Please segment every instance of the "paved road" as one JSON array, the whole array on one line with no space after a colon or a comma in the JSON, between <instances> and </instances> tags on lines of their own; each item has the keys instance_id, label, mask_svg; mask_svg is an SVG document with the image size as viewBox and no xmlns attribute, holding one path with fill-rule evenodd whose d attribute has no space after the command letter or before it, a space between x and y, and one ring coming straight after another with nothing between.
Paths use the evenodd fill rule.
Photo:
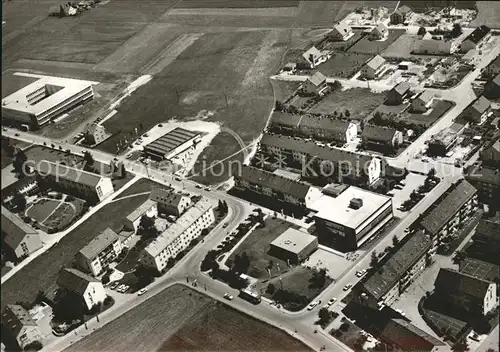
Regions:
<instances>
[{"instance_id":1,"label":"paved road","mask_svg":"<svg viewBox=\"0 0 500 352\"><path fill-rule=\"evenodd\" d=\"M481 342L481 343L475 351L478 352L486 352L490 349L494 351L499 351L499 325L497 325L493 331L489 334L485 340Z\"/></svg>"}]
</instances>

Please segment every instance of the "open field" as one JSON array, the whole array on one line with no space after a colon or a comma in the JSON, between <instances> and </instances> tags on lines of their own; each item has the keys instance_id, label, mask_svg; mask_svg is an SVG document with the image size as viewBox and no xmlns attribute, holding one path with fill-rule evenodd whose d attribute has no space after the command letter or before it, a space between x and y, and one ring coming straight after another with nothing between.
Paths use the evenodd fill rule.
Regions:
<instances>
[{"instance_id":1,"label":"open field","mask_svg":"<svg viewBox=\"0 0 500 352\"><path fill-rule=\"evenodd\" d=\"M301 2L298 0L238 0L240 1L228 0L182 0L173 7L178 8L263 8L286 7L296 7Z\"/></svg>"},{"instance_id":2,"label":"open field","mask_svg":"<svg viewBox=\"0 0 500 352\"><path fill-rule=\"evenodd\" d=\"M369 89L361 88L352 88L354 89L342 90L344 91L338 90L333 92L328 95L311 109L308 111L312 113L333 114L335 110L339 113L345 113L345 109L349 110L351 119L363 119L370 115L375 108L384 102L385 98L385 94L379 94L371 92Z\"/></svg>"},{"instance_id":3,"label":"open field","mask_svg":"<svg viewBox=\"0 0 500 352\"><path fill-rule=\"evenodd\" d=\"M500 2L496 1L476 1L476 6L478 10L478 14L474 21L471 22L470 27L476 27L481 25L485 25L491 28L500 28Z\"/></svg>"},{"instance_id":4,"label":"open field","mask_svg":"<svg viewBox=\"0 0 500 352\"><path fill-rule=\"evenodd\" d=\"M381 54L381 56L386 57L391 57L402 58L412 56L411 52L413 51L414 44L417 39L417 37L413 35L409 34L403 34L387 47Z\"/></svg>"},{"instance_id":5,"label":"open field","mask_svg":"<svg viewBox=\"0 0 500 352\"><path fill-rule=\"evenodd\" d=\"M121 220L146 200L149 195L143 195L111 203L93 215L74 230L69 233L64 237L55 245L46 252L36 258L14 275L14 277L2 285L2 309L7 304L13 304L18 301L29 302L31 303L35 298L39 290L43 290L48 288L56 281L58 273L62 266L71 264L76 253L102 231L107 227L111 227L117 230L121 227ZM131 191L136 187L132 184Z\"/></svg>"},{"instance_id":6,"label":"open field","mask_svg":"<svg viewBox=\"0 0 500 352\"><path fill-rule=\"evenodd\" d=\"M426 12L428 8L441 9L451 5L448 1L441 0L425 1L409 0L399 2L401 6L406 5L412 8L416 12ZM477 1L458 1L453 5L460 9L474 9Z\"/></svg>"},{"instance_id":7,"label":"open field","mask_svg":"<svg viewBox=\"0 0 500 352\"><path fill-rule=\"evenodd\" d=\"M253 351L257 350L268 351L282 350L287 351L304 351L309 350L305 345L279 330L259 321L249 317L189 288L179 285L174 285L151 298L70 347L67 351L82 351L87 350L114 351L118 350L149 351L195 350L212 351L218 350L227 351Z\"/></svg>"},{"instance_id":8,"label":"open field","mask_svg":"<svg viewBox=\"0 0 500 352\"><path fill-rule=\"evenodd\" d=\"M401 121L407 121L405 122L415 123L427 127L431 126L436 121L440 118L449 110L455 105L451 102L442 100L438 100L438 101L434 103L433 110L428 114L418 114L412 113L402 114Z\"/></svg>"},{"instance_id":9,"label":"open field","mask_svg":"<svg viewBox=\"0 0 500 352\"><path fill-rule=\"evenodd\" d=\"M383 41L373 40L369 40L367 35L355 43L347 52L353 52L375 54L380 53L387 48L406 32L404 29L394 29L389 31L388 37Z\"/></svg>"},{"instance_id":10,"label":"open field","mask_svg":"<svg viewBox=\"0 0 500 352\"><path fill-rule=\"evenodd\" d=\"M272 82L274 93L275 99L282 102L285 100L289 97L299 88L301 84L298 82L288 81L276 80L272 80Z\"/></svg>"},{"instance_id":11,"label":"open field","mask_svg":"<svg viewBox=\"0 0 500 352\"><path fill-rule=\"evenodd\" d=\"M331 58L324 63L318 66L317 70L313 71L319 71L328 77L350 78L360 70L368 60L374 56L372 54L350 53L343 53L339 52L334 54Z\"/></svg>"},{"instance_id":12,"label":"open field","mask_svg":"<svg viewBox=\"0 0 500 352\"><path fill-rule=\"evenodd\" d=\"M35 82L37 78L22 76L14 75L10 73L2 74L2 80L1 84L2 92L2 99L11 94L17 91L25 86Z\"/></svg>"}]
</instances>

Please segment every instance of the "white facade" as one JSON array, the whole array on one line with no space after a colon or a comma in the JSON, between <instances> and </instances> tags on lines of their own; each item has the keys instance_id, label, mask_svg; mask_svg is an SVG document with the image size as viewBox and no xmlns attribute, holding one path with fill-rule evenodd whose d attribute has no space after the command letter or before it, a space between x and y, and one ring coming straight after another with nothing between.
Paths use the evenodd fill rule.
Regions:
<instances>
[{"instance_id":1,"label":"white facade","mask_svg":"<svg viewBox=\"0 0 500 352\"><path fill-rule=\"evenodd\" d=\"M103 286L101 282L90 282L87 287L82 297L85 303L87 308L90 310L94 305L102 303L105 299L107 295Z\"/></svg>"},{"instance_id":2,"label":"white facade","mask_svg":"<svg viewBox=\"0 0 500 352\"><path fill-rule=\"evenodd\" d=\"M423 113L427 111L432 105L433 101L434 98L432 98L426 102L421 99L418 97L412 101L412 109L414 112L418 112Z\"/></svg>"},{"instance_id":3,"label":"white facade","mask_svg":"<svg viewBox=\"0 0 500 352\"><path fill-rule=\"evenodd\" d=\"M107 177L102 177L95 188L96 193L100 201L106 197L114 192L113 184L111 179Z\"/></svg>"},{"instance_id":4,"label":"white facade","mask_svg":"<svg viewBox=\"0 0 500 352\"><path fill-rule=\"evenodd\" d=\"M353 123L349 123L349 125L346 132L346 141L352 141L356 139L357 137L357 125Z\"/></svg>"},{"instance_id":5,"label":"white facade","mask_svg":"<svg viewBox=\"0 0 500 352\"><path fill-rule=\"evenodd\" d=\"M485 315L491 311L496 306L497 302L497 288L495 283L490 283L490 284L487 291L483 301L483 315Z\"/></svg>"}]
</instances>

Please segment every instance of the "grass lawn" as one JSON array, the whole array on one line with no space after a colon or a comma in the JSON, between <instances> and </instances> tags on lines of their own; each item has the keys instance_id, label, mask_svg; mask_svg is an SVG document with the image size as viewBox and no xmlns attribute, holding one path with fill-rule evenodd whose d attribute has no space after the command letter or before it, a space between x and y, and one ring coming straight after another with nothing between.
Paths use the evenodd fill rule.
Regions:
<instances>
[{"instance_id":1,"label":"grass lawn","mask_svg":"<svg viewBox=\"0 0 500 352\"><path fill-rule=\"evenodd\" d=\"M368 36L366 36L361 39L348 50L348 52L353 52L375 54L380 53L387 48L394 42L402 35L406 32L404 29L393 29L389 31L387 39L383 41L373 40L369 40Z\"/></svg>"},{"instance_id":2,"label":"grass lawn","mask_svg":"<svg viewBox=\"0 0 500 352\"><path fill-rule=\"evenodd\" d=\"M32 205L27 211L27 215L32 218L36 220L37 222L42 223L58 206L61 202L60 200L46 199L40 199L37 203Z\"/></svg>"},{"instance_id":3,"label":"grass lawn","mask_svg":"<svg viewBox=\"0 0 500 352\"><path fill-rule=\"evenodd\" d=\"M409 34L405 33L405 34L401 35L382 52L380 56L386 57L405 58L413 56L411 53L413 51L414 43L418 38L414 35Z\"/></svg>"},{"instance_id":4,"label":"grass lawn","mask_svg":"<svg viewBox=\"0 0 500 352\"><path fill-rule=\"evenodd\" d=\"M295 7L299 5L300 0L241 0L237 1L231 0L183 0L175 5L175 8L256 8L289 7Z\"/></svg>"},{"instance_id":5,"label":"grass lawn","mask_svg":"<svg viewBox=\"0 0 500 352\"><path fill-rule=\"evenodd\" d=\"M356 325L346 321L345 323L348 327L347 331L343 331L339 329L336 332L334 328L330 332L330 334L351 348L355 351L359 350L359 346L355 346L358 341L359 341L361 336L359 332L364 331Z\"/></svg>"},{"instance_id":6,"label":"grass lawn","mask_svg":"<svg viewBox=\"0 0 500 352\"><path fill-rule=\"evenodd\" d=\"M56 281L59 271L63 265L71 265L75 254L88 243L97 235L107 227L111 227L117 229L121 226L121 220L134 210L147 199L148 195L144 195L111 203L94 214L79 226L64 237L54 246L40 256L35 259L15 274L15 278L9 280L2 285L2 308L7 304L13 304L18 301L29 302L31 303L35 298L39 290L46 290ZM137 193L132 190L136 188L132 184L131 191Z\"/></svg>"},{"instance_id":7,"label":"grass lawn","mask_svg":"<svg viewBox=\"0 0 500 352\"><path fill-rule=\"evenodd\" d=\"M314 72L319 71L328 77L332 77L349 78L356 74L373 55L369 54L351 53L339 53L341 52L335 54L327 61L319 66Z\"/></svg>"},{"instance_id":8,"label":"grass lawn","mask_svg":"<svg viewBox=\"0 0 500 352\"><path fill-rule=\"evenodd\" d=\"M133 184L133 187L130 187L122 192L119 196L118 198L121 198L136 194L144 193L145 192L149 192L155 187L159 187L164 188L165 186L156 182L150 180L146 178L142 178L138 180Z\"/></svg>"},{"instance_id":9,"label":"grass lawn","mask_svg":"<svg viewBox=\"0 0 500 352\"><path fill-rule=\"evenodd\" d=\"M448 111L454 106L454 102L439 100L433 103L433 110L428 114L403 113L401 116L401 121L406 121L411 123L415 123L426 127L430 127L433 124L439 119Z\"/></svg>"},{"instance_id":10,"label":"grass lawn","mask_svg":"<svg viewBox=\"0 0 500 352\"><path fill-rule=\"evenodd\" d=\"M283 102L284 101L289 97L298 89L301 84L298 82L294 82L278 80L271 80L274 92L274 95L277 101Z\"/></svg>"},{"instance_id":11,"label":"grass lawn","mask_svg":"<svg viewBox=\"0 0 500 352\"><path fill-rule=\"evenodd\" d=\"M352 88L354 89L342 90L338 90L331 93L308 111L312 113L329 114L333 114L335 111L345 113L345 110L349 110L351 119L357 119L361 120L370 115L373 110L383 103L385 99L385 95L371 92L369 89L361 88Z\"/></svg>"},{"instance_id":12,"label":"grass lawn","mask_svg":"<svg viewBox=\"0 0 500 352\"><path fill-rule=\"evenodd\" d=\"M477 17L471 22L470 27L477 27L481 25L485 25L491 28L497 27L500 22L500 3L492 1L476 1L475 3L478 10Z\"/></svg>"},{"instance_id":13,"label":"grass lawn","mask_svg":"<svg viewBox=\"0 0 500 352\"><path fill-rule=\"evenodd\" d=\"M174 285L156 295L74 344L67 351L97 350L102 351L130 350L159 351L185 350L220 351L253 351L257 350L268 351L309 351L308 347L280 330L250 317L193 290L182 285Z\"/></svg>"},{"instance_id":14,"label":"grass lawn","mask_svg":"<svg viewBox=\"0 0 500 352\"><path fill-rule=\"evenodd\" d=\"M407 5L414 11L423 13L427 11L428 8L441 9L446 7L450 5L448 1L435 1L437 0L429 1L425 1L407 0L405 1L401 1L399 6ZM476 9L476 1L459 1L453 5L460 9Z\"/></svg>"},{"instance_id":15,"label":"grass lawn","mask_svg":"<svg viewBox=\"0 0 500 352\"><path fill-rule=\"evenodd\" d=\"M250 266L248 272L250 276L260 279L266 279L270 277L267 271L270 261L274 262L271 272L272 275L277 275L279 272L276 264L278 264L283 271L287 266L287 262L267 254L270 247L270 243L276 238L293 225L280 219L274 219L269 217L265 220L266 226L263 228L257 228L241 243L237 246L235 250L228 259L230 261L234 261L234 257L238 254L245 252L250 259Z\"/></svg>"},{"instance_id":16,"label":"grass lawn","mask_svg":"<svg viewBox=\"0 0 500 352\"><path fill-rule=\"evenodd\" d=\"M60 231L64 229L74 222L79 215L81 215L86 201L79 199L75 199L70 202L66 202L62 204L44 221L44 225L50 228L56 228Z\"/></svg>"},{"instance_id":17,"label":"grass lawn","mask_svg":"<svg viewBox=\"0 0 500 352\"><path fill-rule=\"evenodd\" d=\"M3 276L9 272L11 269L12 271L12 267L9 267L5 266L1 268L1 276Z\"/></svg>"}]
</instances>

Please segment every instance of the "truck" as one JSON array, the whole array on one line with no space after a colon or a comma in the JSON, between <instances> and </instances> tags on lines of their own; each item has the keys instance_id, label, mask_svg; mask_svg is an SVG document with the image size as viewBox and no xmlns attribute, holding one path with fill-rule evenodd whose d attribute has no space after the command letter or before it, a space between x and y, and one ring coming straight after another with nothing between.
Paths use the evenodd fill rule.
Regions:
<instances>
[{"instance_id":1,"label":"truck","mask_svg":"<svg viewBox=\"0 0 500 352\"><path fill-rule=\"evenodd\" d=\"M240 290L240 297L248 301L253 304L259 304L261 301L261 295L257 293L251 291L245 288Z\"/></svg>"}]
</instances>

